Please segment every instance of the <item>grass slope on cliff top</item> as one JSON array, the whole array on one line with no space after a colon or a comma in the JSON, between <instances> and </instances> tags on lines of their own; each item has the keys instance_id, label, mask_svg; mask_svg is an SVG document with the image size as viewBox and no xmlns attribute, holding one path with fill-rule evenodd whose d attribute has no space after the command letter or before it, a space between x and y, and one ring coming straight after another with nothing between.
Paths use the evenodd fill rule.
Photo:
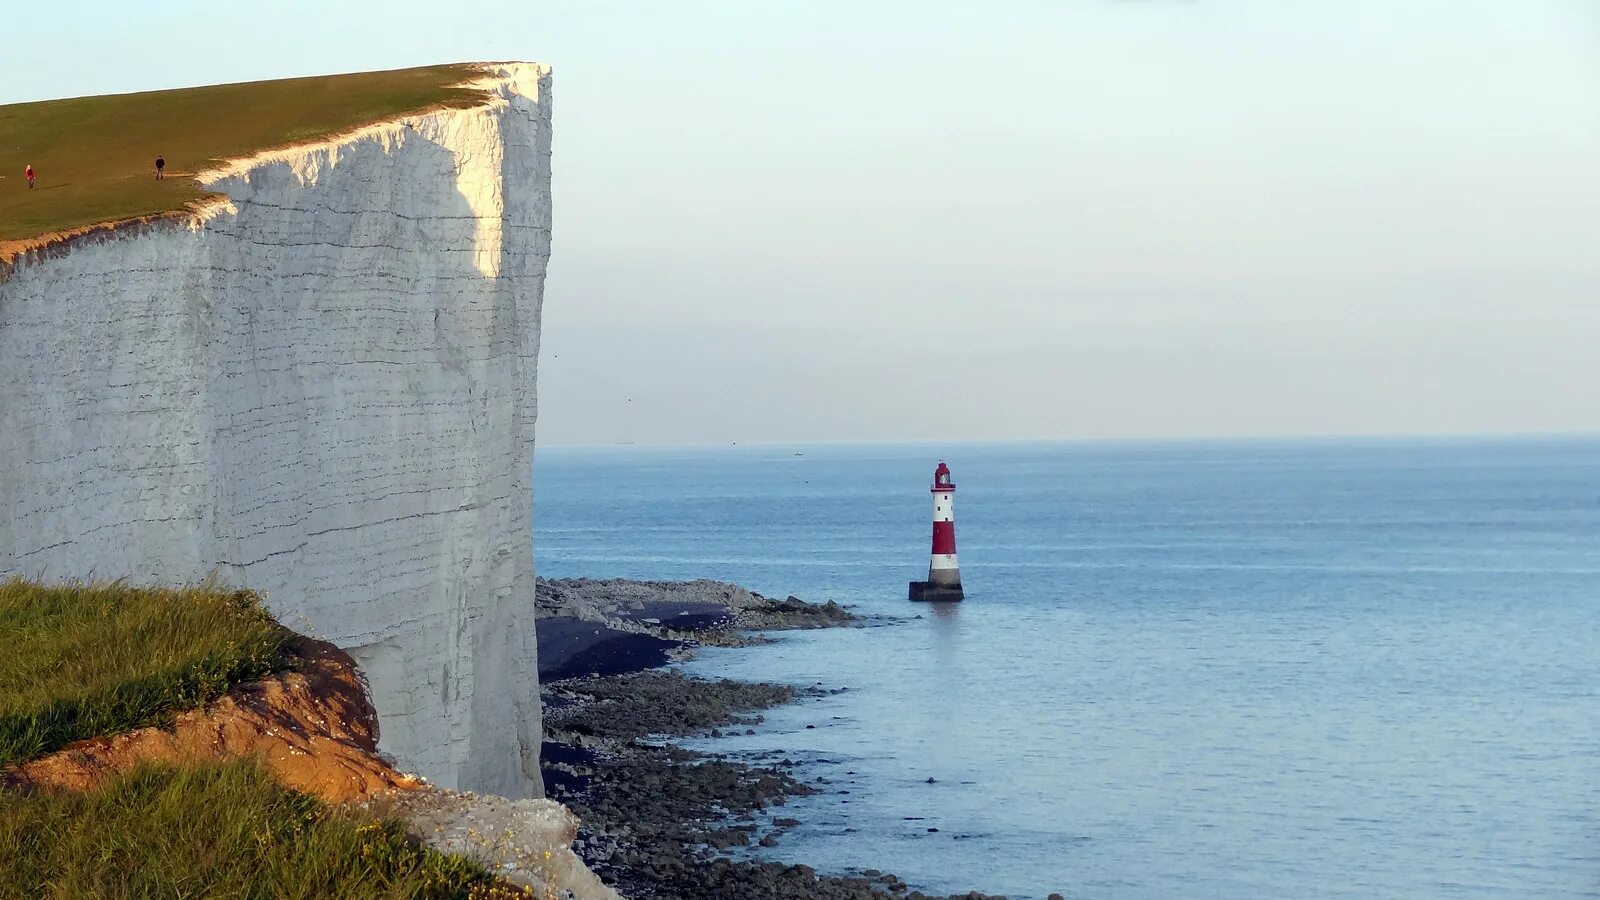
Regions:
<instances>
[{"instance_id":1,"label":"grass slope on cliff top","mask_svg":"<svg viewBox=\"0 0 1600 900\"><path fill-rule=\"evenodd\" d=\"M481 102L482 92L453 86L476 76L471 65L448 66L222 85L174 90L0 105L0 259L7 244L90 225L176 211L209 195L190 176L222 161L285 145L323 138L375 122L436 107L465 107ZM23 177L24 167L31 164L37 172L37 187L30 192ZM154 159L165 157L167 179L154 180Z\"/></svg>"},{"instance_id":2,"label":"grass slope on cliff top","mask_svg":"<svg viewBox=\"0 0 1600 900\"><path fill-rule=\"evenodd\" d=\"M134 588L114 583L46 587L21 580L0 582L0 634L5 636L4 652L0 654L0 768L40 756L76 741L169 721L175 714L223 694L236 684L286 666L285 648L292 635L262 610L254 594L202 588L176 590Z\"/></svg>"}]
</instances>

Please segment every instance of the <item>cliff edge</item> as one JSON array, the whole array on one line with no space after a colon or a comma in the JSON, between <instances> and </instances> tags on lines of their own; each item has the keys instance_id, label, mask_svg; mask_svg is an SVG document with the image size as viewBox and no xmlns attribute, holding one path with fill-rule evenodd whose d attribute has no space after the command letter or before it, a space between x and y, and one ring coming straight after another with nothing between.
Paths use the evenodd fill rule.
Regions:
<instances>
[{"instance_id":1,"label":"cliff edge","mask_svg":"<svg viewBox=\"0 0 1600 900\"><path fill-rule=\"evenodd\" d=\"M369 679L384 754L444 787L520 797L537 796L540 723L534 640L531 489L540 311L550 243L550 72L536 63L477 65L482 103L400 116L327 140L269 151L200 173L198 181L226 197L182 215L105 229L17 256L0 287L0 353L10 377L0 410L0 574L42 579L123 578L137 584L190 583L210 577L261 592L280 622L346 649Z\"/></svg>"}]
</instances>

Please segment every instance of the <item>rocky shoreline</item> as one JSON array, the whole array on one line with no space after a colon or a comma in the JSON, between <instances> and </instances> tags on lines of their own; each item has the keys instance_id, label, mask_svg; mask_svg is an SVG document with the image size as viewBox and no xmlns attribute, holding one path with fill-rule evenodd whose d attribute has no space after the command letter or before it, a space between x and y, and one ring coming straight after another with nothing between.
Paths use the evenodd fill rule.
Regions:
<instances>
[{"instance_id":1,"label":"rocky shoreline","mask_svg":"<svg viewBox=\"0 0 1600 900\"><path fill-rule=\"evenodd\" d=\"M789 798L816 793L818 788L797 778L798 763L785 758L757 766L660 742L671 737L716 736L762 724L761 710L825 692L782 685L699 679L653 668L703 646L736 646L763 642L749 631L860 625L864 620L833 603L811 604L791 596L780 602L729 584L707 581L674 583L581 579L539 582L540 667L546 730L542 764L547 796L566 804L583 822L573 849L604 881L632 900L743 900L760 897L812 900L933 899L892 875L873 870L847 875L824 875L807 866L729 856L725 851L753 845L773 847L800 821L778 814ZM948 896L965 900L1001 900L978 892ZM546 622L553 623L551 654L546 660Z\"/></svg>"}]
</instances>

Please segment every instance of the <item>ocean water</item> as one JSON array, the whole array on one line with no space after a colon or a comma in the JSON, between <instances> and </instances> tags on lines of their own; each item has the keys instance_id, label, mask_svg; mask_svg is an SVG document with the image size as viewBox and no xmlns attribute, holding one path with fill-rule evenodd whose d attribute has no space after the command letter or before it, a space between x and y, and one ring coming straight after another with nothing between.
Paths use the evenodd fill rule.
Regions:
<instances>
[{"instance_id":1,"label":"ocean water","mask_svg":"<svg viewBox=\"0 0 1600 900\"><path fill-rule=\"evenodd\" d=\"M833 783L785 811L805 822L767 855L832 870L880 867L931 893L976 889L1018 897L1125 898L1600 898L1600 438L1466 440L541 449L536 463L536 563L542 575L729 579L769 595L839 600L880 619L875 627L786 634L770 647L706 651L686 668L695 673L850 689L771 712L759 733L706 743L732 754L780 750ZM935 608L905 601L906 581L925 576L932 468L941 456L952 465L965 603Z\"/></svg>"}]
</instances>

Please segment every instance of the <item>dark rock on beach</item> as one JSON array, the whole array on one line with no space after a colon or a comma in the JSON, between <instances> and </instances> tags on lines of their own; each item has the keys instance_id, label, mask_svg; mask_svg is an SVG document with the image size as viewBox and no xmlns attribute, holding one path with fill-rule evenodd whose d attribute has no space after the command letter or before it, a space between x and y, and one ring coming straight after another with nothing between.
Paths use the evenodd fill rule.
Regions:
<instances>
[{"instance_id":1,"label":"dark rock on beach","mask_svg":"<svg viewBox=\"0 0 1600 900\"><path fill-rule=\"evenodd\" d=\"M827 875L804 865L723 856L728 848L779 846L784 831L802 824L792 817L767 818L768 810L819 790L796 777L793 759L762 766L689 751L671 744L646 743L644 739L721 734L723 729L761 724L760 710L828 690L699 678L653 669L701 644L734 645L752 642L745 629L813 628L857 624L860 619L832 602L816 605L791 597L779 602L721 582L647 582L578 580L539 581L539 657L546 730L541 762L547 795L568 805L583 821L574 848L595 873L631 900L749 900L753 898L795 898L799 900L882 900L887 897L930 898L889 874Z\"/></svg>"},{"instance_id":2,"label":"dark rock on beach","mask_svg":"<svg viewBox=\"0 0 1600 900\"><path fill-rule=\"evenodd\" d=\"M806 900L880 900L887 896L923 897L897 878L821 874L804 865L724 857L720 851L735 847L780 845L780 830L802 824L792 817L773 817L765 828L756 820L789 799L818 791L790 774L797 764L787 758L767 767L709 756L674 746L641 743L639 737L703 734L713 726L795 698L800 693L789 686L695 679L673 672L651 671L570 681L546 687L547 733L543 762L547 795L568 805L583 822L575 848L593 870L625 896L637 900L731 900L760 897Z\"/></svg>"},{"instance_id":3,"label":"dark rock on beach","mask_svg":"<svg viewBox=\"0 0 1600 900\"><path fill-rule=\"evenodd\" d=\"M682 646L682 642L640 633L618 630L599 623L564 617L551 617L539 621L537 628L538 667L541 683L575 678L631 672L663 665L670 661L672 652Z\"/></svg>"},{"instance_id":4,"label":"dark rock on beach","mask_svg":"<svg viewBox=\"0 0 1600 900\"><path fill-rule=\"evenodd\" d=\"M583 736L627 740L653 735L689 736L703 733L717 727L743 722L739 715L789 702L799 694L796 689L785 685L692 679L676 671L646 671L625 675L586 679L555 684L546 692L553 697L575 702L560 708L549 708L545 721L547 732L567 732Z\"/></svg>"}]
</instances>

